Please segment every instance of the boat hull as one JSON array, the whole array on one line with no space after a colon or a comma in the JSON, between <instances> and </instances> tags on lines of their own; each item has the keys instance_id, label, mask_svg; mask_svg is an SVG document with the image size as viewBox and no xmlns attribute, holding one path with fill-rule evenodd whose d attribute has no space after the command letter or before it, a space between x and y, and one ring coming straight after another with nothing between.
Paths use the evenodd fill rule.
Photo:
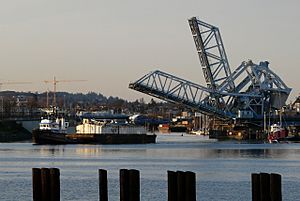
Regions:
<instances>
[{"instance_id":1,"label":"boat hull","mask_svg":"<svg viewBox=\"0 0 300 201\"><path fill-rule=\"evenodd\" d=\"M77 134L79 133L74 134L54 133L50 131L43 131L36 129L38 130L33 130L33 143L36 144L140 144L155 143L156 141L156 135L144 134Z\"/></svg>"}]
</instances>

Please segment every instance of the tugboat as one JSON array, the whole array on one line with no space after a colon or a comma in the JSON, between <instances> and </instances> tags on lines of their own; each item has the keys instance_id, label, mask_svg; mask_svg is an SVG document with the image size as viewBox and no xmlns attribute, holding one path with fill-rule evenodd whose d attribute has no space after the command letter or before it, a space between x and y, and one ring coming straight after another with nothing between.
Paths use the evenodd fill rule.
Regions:
<instances>
[{"instance_id":1,"label":"tugboat","mask_svg":"<svg viewBox=\"0 0 300 201\"><path fill-rule=\"evenodd\" d=\"M66 142L67 129L69 126L69 122L66 122L64 118L58 118L54 119L48 118L42 118L40 122L38 128L32 130L33 142L35 144L65 144Z\"/></svg>"},{"instance_id":2,"label":"tugboat","mask_svg":"<svg viewBox=\"0 0 300 201\"><path fill-rule=\"evenodd\" d=\"M47 119L42 119L39 125L39 128L33 130L33 142L36 144L136 144L155 143L156 139L156 134L147 134L146 130L143 126L138 126L127 123L109 122L103 122L91 119L83 119L82 124L76 126L76 133L70 134L67 133L67 129L70 124L62 118L58 118L54 121Z\"/></svg>"},{"instance_id":3,"label":"tugboat","mask_svg":"<svg viewBox=\"0 0 300 201\"><path fill-rule=\"evenodd\" d=\"M288 130L287 130L281 126L277 124L272 124L274 125L271 125L269 134L268 135L268 139L269 143L279 143L279 141L281 141L285 139L288 135Z\"/></svg>"}]
</instances>

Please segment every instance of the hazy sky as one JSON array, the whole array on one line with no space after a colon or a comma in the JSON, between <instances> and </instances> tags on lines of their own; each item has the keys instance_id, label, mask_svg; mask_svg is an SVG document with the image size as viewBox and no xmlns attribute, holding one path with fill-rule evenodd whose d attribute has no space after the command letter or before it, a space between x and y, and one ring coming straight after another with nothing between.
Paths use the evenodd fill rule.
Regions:
<instances>
[{"instance_id":1,"label":"hazy sky","mask_svg":"<svg viewBox=\"0 0 300 201\"><path fill-rule=\"evenodd\" d=\"M138 92L128 89L129 82L134 81L150 71L158 69L203 85L205 84L194 44L187 21L191 16L197 16L201 19L220 28L221 34L232 71L244 60L252 59L256 63L262 60L269 60L271 69L275 71L293 91L290 100L294 100L296 95L300 94L300 61L299 57L300 37L300 1L294 0L246 0L194 0L167 0L124 0L120 1L110 0L14 0L7 1L0 0L0 63L1 69L0 82L13 81L32 81L34 84L14 85L3 85L1 90L35 91L41 92L53 87L42 82L44 80L52 80L54 75L59 80L85 79L89 81L83 82L58 83L58 91L81 92L86 92L90 91L99 92L107 96L117 96L130 100L149 96Z\"/></svg>"}]
</instances>

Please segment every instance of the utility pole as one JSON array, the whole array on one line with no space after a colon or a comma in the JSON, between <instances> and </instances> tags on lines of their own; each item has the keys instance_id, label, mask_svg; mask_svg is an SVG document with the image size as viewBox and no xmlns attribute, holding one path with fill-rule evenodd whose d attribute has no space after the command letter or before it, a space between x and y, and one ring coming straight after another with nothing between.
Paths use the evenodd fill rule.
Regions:
<instances>
[{"instance_id":1,"label":"utility pole","mask_svg":"<svg viewBox=\"0 0 300 201\"><path fill-rule=\"evenodd\" d=\"M49 109L49 89L47 89L46 96L46 105L48 111Z\"/></svg>"},{"instance_id":2,"label":"utility pole","mask_svg":"<svg viewBox=\"0 0 300 201\"><path fill-rule=\"evenodd\" d=\"M264 123L263 121L264 125L264 135L266 132L266 113L265 110L263 114L264 116Z\"/></svg>"},{"instance_id":3,"label":"utility pole","mask_svg":"<svg viewBox=\"0 0 300 201\"><path fill-rule=\"evenodd\" d=\"M4 103L3 96L1 96L1 117L3 120L4 107Z\"/></svg>"}]
</instances>

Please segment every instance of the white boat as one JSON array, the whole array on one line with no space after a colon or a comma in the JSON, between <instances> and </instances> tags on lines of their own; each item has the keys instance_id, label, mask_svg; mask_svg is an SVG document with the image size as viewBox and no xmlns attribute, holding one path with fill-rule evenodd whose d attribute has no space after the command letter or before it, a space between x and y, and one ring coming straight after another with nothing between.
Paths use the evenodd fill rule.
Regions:
<instances>
[{"instance_id":1,"label":"white boat","mask_svg":"<svg viewBox=\"0 0 300 201\"><path fill-rule=\"evenodd\" d=\"M114 121L110 122L96 121L98 120L90 119L83 119L82 124L76 126L76 133L79 134L146 134L147 132L146 128L143 126L138 126L133 124L125 123L119 123Z\"/></svg>"},{"instance_id":2,"label":"white boat","mask_svg":"<svg viewBox=\"0 0 300 201\"><path fill-rule=\"evenodd\" d=\"M66 122L64 118L59 118L53 119L48 118L44 119L41 119L41 122L39 124L39 130L44 131L50 131L56 133L67 133L67 129L69 126L69 122Z\"/></svg>"},{"instance_id":3,"label":"white boat","mask_svg":"<svg viewBox=\"0 0 300 201\"><path fill-rule=\"evenodd\" d=\"M58 118L54 119L50 118L42 118L37 129L33 129L32 133L33 143L36 144L62 144L66 143L67 128L69 127L69 122L66 122L64 118Z\"/></svg>"},{"instance_id":4,"label":"white boat","mask_svg":"<svg viewBox=\"0 0 300 201\"><path fill-rule=\"evenodd\" d=\"M76 126L76 133L70 134L67 133L67 129L69 125L63 118L53 121L46 119L42 119L39 128L33 130L33 142L36 144L134 144L155 143L156 135L152 134L152 135L146 133L146 129L142 126L138 126L126 123L121 123L111 122L109 123L86 119L83 120L82 124Z\"/></svg>"}]
</instances>

